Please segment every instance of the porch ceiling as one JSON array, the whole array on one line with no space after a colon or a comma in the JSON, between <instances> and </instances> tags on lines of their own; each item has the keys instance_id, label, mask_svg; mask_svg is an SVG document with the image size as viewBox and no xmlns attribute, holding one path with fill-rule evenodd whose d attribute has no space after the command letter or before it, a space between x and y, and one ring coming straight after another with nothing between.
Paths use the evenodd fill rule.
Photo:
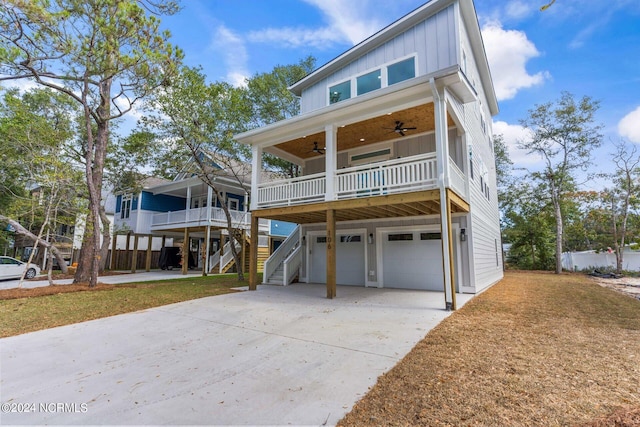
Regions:
<instances>
[{"instance_id":1,"label":"porch ceiling","mask_svg":"<svg viewBox=\"0 0 640 427\"><path fill-rule=\"evenodd\" d=\"M396 121L402 122L404 127L414 127L418 129L405 132L407 137L417 134L435 131L434 103L427 103L414 107L389 113L369 119L354 123L338 128L337 137L337 152L403 137L394 131ZM324 131L274 145L279 149L301 159L307 159L323 155L313 151L314 142L318 143L318 148L324 148L326 140ZM448 125L453 127L455 124L451 116L447 113Z\"/></svg>"},{"instance_id":2,"label":"porch ceiling","mask_svg":"<svg viewBox=\"0 0 640 427\"><path fill-rule=\"evenodd\" d=\"M343 221L406 217L426 215L440 215L440 196L439 189L431 190L380 196L306 204L302 205L255 210L251 212L254 217L282 220L299 224L326 222L326 212L330 209L335 209L337 222ZM452 213L469 212L469 205L448 189L451 199Z\"/></svg>"}]
</instances>

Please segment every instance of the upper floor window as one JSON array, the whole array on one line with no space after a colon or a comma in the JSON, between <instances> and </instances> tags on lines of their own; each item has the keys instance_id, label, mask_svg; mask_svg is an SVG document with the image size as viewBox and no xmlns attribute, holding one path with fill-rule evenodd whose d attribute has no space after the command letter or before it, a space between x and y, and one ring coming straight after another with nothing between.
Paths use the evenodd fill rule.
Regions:
<instances>
[{"instance_id":1,"label":"upper floor window","mask_svg":"<svg viewBox=\"0 0 640 427\"><path fill-rule=\"evenodd\" d=\"M381 88L381 70L375 70L375 71L368 73L357 78L357 95L361 95L374 90Z\"/></svg>"},{"instance_id":2,"label":"upper floor window","mask_svg":"<svg viewBox=\"0 0 640 427\"><path fill-rule=\"evenodd\" d=\"M132 196L130 195L123 195L122 197L120 214L121 212L121 219L126 219L130 217L130 215Z\"/></svg>"},{"instance_id":3,"label":"upper floor window","mask_svg":"<svg viewBox=\"0 0 640 427\"><path fill-rule=\"evenodd\" d=\"M351 81L346 81L329 88L330 95L329 96L330 104L332 104L351 98Z\"/></svg>"},{"instance_id":4,"label":"upper floor window","mask_svg":"<svg viewBox=\"0 0 640 427\"><path fill-rule=\"evenodd\" d=\"M410 79L416 77L416 66L415 57L411 57L382 67L350 79L329 87L329 104L333 104L357 96Z\"/></svg>"},{"instance_id":5,"label":"upper floor window","mask_svg":"<svg viewBox=\"0 0 640 427\"><path fill-rule=\"evenodd\" d=\"M388 66L388 85L392 85L415 77L415 59L416 58L412 57L399 62Z\"/></svg>"}]
</instances>

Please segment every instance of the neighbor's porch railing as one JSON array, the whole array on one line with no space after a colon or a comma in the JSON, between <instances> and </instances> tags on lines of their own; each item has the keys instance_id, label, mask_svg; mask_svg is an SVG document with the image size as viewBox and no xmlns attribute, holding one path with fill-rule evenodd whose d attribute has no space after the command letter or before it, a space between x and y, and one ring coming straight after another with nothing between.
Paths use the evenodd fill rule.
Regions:
<instances>
[{"instance_id":1,"label":"neighbor's porch railing","mask_svg":"<svg viewBox=\"0 0 640 427\"><path fill-rule=\"evenodd\" d=\"M208 208L204 207L185 210L159 213L153 215L152 222L152 226L177 225L198 222L206 222L208 217L208 210L211 209L211 225L217 224L222 226L226 226L226 216L222 208L214 207ZM242 225L246 226L250 225L251 219L251 213L243 211L230 210L233 226Z\"/></svg>"}]
</instances>

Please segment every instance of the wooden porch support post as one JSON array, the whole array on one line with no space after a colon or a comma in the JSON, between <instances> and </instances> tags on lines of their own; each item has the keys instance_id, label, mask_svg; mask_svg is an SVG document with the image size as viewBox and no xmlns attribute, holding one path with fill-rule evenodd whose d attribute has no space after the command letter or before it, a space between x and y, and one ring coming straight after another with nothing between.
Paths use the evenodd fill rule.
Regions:
<instances>
[{"instance_id":1,"label":"wooden porch support post","mask_svg":"<svg viewBox=\"0 0 640 427\"><path fill-rule=\"evenodd\" d=\"M116 254L117 248L116 250L117 244L117 235L118 234L114 233L112 239L111 249L110 266L110 270L114 271L116 264Z\"/></svg>"},{"instance_id":2,"label":"wooden porch support post","mask_svg":"<svg viewBox=\"0 0 640 427\"><path fill-rule=\"evenodd\" d=\"M207 224L205 238L204 261L203 265L202 276L206 276L209 271L210 266L209 264L211 240L211 226ZM209 211L211 211L211 207L209 203Z\"/></svg>"},{"instance_id":3,"label":"wooden porch support post","mask_svg":"<svg viewBox=\"0 0 640 427\"><path fill-rule=\"evenodd\" d=\"M130 238L131 234L129 231L126 236L125 253L125 264L123 267L124 270L127 266L126 261L126 259L131 259L131 254L129 253L130 249Z\"/></svg>"},{"instance_id":4,"label":"wooden porch support post","mask_svg":"<svg viewBox=\"0 0 640 427\"><path fill-rule=\"evenodd\" d=\"M326 276L327 298L331 299L336 297L336 253L337 255L336 246L336 231L335 210L331 209L327 210L326 231L327 232L326 239L326 246L327 250L326 259Z\"/></svg>"},{"instance_id":5,"label":"wooden porch support post","mask_svg":"<svg viewBox=\"0 0 640 427\"><path fill-rule=\"evenodd\" d=\"M189 234L189 229L185 227L184 232L184 238L182 252L182 273L183 275L187 275L188 271L189 253L190 249Z\"/></svg>"},{"instance_id":6,"label":"wooden porch support post","mask_svg":"<svg viewBox=\"0 0 640 427\"><path fill-rule=\"evenodd\" d=\"M149 272L151 268L152 252L152 246L153 236L149 235L147 236L148 240L145 264L145 272Z\"/></svg>"},{"instance_id":7,"label":"wooden porch support post","mask_svg":"<svg viewBox=\"0 0 640 427\"><path fill-rule=\"evenodd\" d=\"M135 234L134 237L134 248L133 252L131 269L131 273L135 273L136 272L137 264L138 248L139 240L139 235Z\"/></svg>"},{"instance_id":8,"label":"wooden porch support post","mask_svg":"<svg viewBox=\"0 0 640 427\"><path fill-rule=\"evenodd\" d=\"M246 242L247 236L246 229L243 229L241 233L242 238L241 253L241 263L243 274L248 273L245 271L246 259L247 256L246 251Z\"/></svg>"},{"instance_id":9,"label":"wooden porch support post","mask_svg":"<svg viewBox=\"0 0 640 427\"><path fill-rule=\"evenodd\" d=\"M259 219L256 215L252 215L251 218L250 241L249 278L249 290L257 290L258 278L257 266L258 262L258 225Z\"/></svg>"}]
</instances>

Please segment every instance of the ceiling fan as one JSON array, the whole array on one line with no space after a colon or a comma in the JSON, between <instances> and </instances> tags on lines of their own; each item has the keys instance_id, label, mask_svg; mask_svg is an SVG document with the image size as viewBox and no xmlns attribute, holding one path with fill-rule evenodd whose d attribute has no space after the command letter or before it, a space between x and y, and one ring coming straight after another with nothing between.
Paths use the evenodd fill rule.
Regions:
<instances>
[{"instance_id":1,"label":"ceiling fan","mask_svg":"<svg viewBox=\"0 0 640 427\"><path fill-rule=\"evenodd\" d=\"M315 142L314 140L314 146L312 150L309 152L316 153L322 155L324 154L324 149L319 148L318 146L318 142Z\"/></svg>"},{"instance_id":2,"label":"ceiling fan","mask_svg":"<svg viewBox=\"0 0 640 427\"><path fill-rule=\"evenodd\" d=\"M402 136L405 136L405 132L409 131L410 130L415 130L418 128L414 127L408 127L404 126L404 123L400 121L396 121L395 123L395 127L393 128L386 128L389 129L393 132L397 133Z\"/></svg>"}]
</instances>

